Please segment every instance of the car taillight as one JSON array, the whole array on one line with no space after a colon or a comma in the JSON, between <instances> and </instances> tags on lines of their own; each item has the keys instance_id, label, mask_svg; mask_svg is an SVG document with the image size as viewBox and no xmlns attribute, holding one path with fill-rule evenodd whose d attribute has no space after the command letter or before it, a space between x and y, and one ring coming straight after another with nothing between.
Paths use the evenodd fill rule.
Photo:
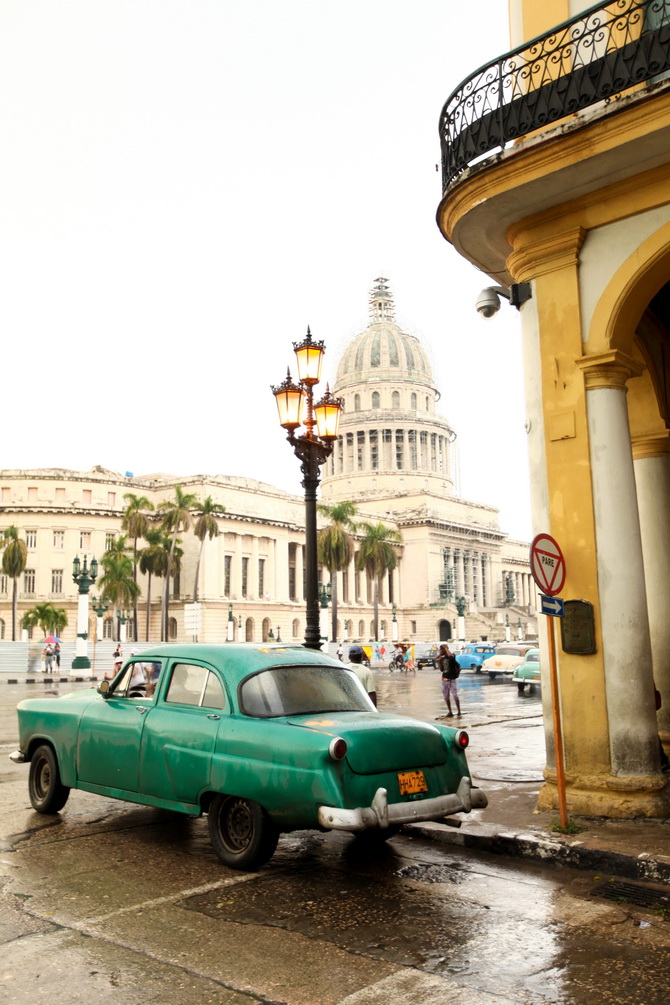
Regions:
<instances>
[{"instance_id":1,"label":"car taillight","mask_svg":"<svg viewBox=\"0 0 670 1005\"><path fill-rule=\"evenodd\" d=\"M345 740L340 737L336 737L330 742L329 749L329 753L332 759L336 761L340 761L345 757L347 750L347 745Z\"/></svg>"},{"instance_id":2,"label":"car taillight","mask_svg":"<svg viewBox=\"0 0 670 1005\"><path fill-rule=\"evenodd\" d=\"M454 740L455 743L458 748L464 750L468 746L469 742L469 737L468 733L464 730L458 730L455 735Z\"/></svg>"}]
</instances>

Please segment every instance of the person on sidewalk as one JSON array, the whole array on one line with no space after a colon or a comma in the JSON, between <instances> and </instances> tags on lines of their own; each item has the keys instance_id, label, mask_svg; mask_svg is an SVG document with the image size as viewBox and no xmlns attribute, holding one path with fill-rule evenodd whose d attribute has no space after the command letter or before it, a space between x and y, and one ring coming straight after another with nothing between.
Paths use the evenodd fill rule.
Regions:
<instances>
[{"instance_id":1,"label":"person on sidewalk","mask_svg":"<svg viewBox=\"0 0 670 1005\"><path fill-rule=\"evenodd\" d=\"M376 708L377 702L377 698L371 670L362 663L365 655L364 650L359 645L352 645L349 650L349 666L358 677L371 700Z\"/></svg>"},{"instance_id":2,"label":"person on sidewalk","mask_svg":"<svg viewBox=\"0 0 670 1005\"><path fill-rule=\"evenodd\" d=\"M446 644L441 644L438 660L442 678L441 683L443 696L448 709L447 717L453 717L451 702L451 698L453 697L457 711L458 718L462 715L457 689L456 680L460 672L460 667L455 657Z\"/></svg>"},{"instance_id":3,"label":"person on sidewalk","mask_svg":"<svg viewBox=\"0 0 670 1005\"><path fill-rule=\"evenodd\" d=\"M53 650L52 645L48 643L44 651L45 669L46 674L52 674L53 658Z\"/></svg>"}]
</instances>

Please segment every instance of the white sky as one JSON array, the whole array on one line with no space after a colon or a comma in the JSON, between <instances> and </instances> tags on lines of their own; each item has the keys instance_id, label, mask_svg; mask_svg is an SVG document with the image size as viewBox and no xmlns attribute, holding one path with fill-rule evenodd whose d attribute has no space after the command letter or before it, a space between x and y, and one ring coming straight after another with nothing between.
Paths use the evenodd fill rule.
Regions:
<instances>
[{"instance_id":1,"label":"white sky","mask_svg":"<svg viewBox=\"0 0 670 1005\"><path fill-rule=\"evenodd\" d=\"M505 304L495 319L483 322L474 310L475 295L489 282L445 243L434 221L440 194L438 116L446 97L471 71L508 50L507 0L336 0L3 0L0 10L0 327L3 337L2 413L5 421L0 467L64 467L86 470L96 463L123 473L244 474L301 494L299 465L278 425L270 385L281 381L308 324L327 347L326 368L331 378L342 347L368 324L367 295L376 276L388 276L400 325L421 338L433 357L441 410L458 433L463 496L500 507L502 528L517 538L531 536L519 317Z\"/></svg>"}]
</instances>

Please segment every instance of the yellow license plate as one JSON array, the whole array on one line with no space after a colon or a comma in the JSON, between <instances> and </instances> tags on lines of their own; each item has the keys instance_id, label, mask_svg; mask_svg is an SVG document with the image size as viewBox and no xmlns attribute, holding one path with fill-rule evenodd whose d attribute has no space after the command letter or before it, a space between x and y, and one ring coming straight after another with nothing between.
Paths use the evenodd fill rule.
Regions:
<instances>
[{"instance_id":1,"label":"yellow license plate","mask_svg":"<svg viewBox=\"0 0 670 1005\"><path fill-rule=\"evenodd\" d=\"M409 795L427 791L427 786L423 771L407 771L398 773L399 788L401 795Z\"/></svg>"}]
</instances>

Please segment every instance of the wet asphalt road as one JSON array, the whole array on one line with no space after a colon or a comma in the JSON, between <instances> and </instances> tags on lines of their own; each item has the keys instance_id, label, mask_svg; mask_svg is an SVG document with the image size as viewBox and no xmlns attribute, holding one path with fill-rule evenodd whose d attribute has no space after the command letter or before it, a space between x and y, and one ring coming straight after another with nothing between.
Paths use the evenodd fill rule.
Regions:
<instances>
[{"instance_id":1,"label":"wet asphalt road","mask_svg":"<svg viewBox=\"0 0 670 1005\"><path fill-rule=\"evenodd\" d=\"M14 705L23 696L45 688L0 684L0 1003L175 1003L287 1003L291 1005L443 1005L549 1005L665 1005L668 999L670 924L661 913L590 896L603 877L441 847L421 839L399 836L372 853L347 836L303 832L282 837L275 858L257 874L236 873L220 865L209 844L205 822L74 791L60 816L46 817L33 813L27 798L27 769L7 761L16 740ZM464 723L472 736L471 759L483 785L539 784L543 755L539 697L519 697L513 684L463 675L460 681ZM423 671L408 679L383 672L376 675L380 705L430 719L444 713L437 675Z\"/></svg>"}]
</instances>

